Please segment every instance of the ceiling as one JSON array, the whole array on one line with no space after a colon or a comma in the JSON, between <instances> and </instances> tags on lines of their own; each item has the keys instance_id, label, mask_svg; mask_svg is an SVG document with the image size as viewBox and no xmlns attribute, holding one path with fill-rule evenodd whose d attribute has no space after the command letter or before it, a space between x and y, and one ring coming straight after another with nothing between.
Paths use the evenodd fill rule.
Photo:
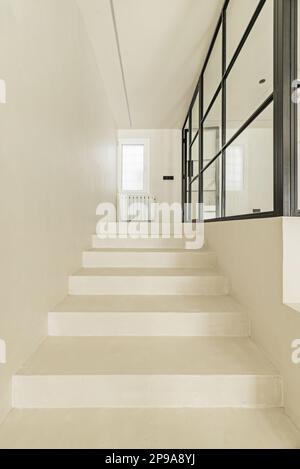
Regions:
<instances>
[{"instance_id":1,"label":"ceiling","mask_svg":"<svg viewBox=\"0 0 300 469\"><path fill-rule=\"evenodd\" d=\"M223 4L222 0L77 0L94 50L110 105L118 128L178 128L182 126L217 20Z\"/></svg>"}]
</instances>

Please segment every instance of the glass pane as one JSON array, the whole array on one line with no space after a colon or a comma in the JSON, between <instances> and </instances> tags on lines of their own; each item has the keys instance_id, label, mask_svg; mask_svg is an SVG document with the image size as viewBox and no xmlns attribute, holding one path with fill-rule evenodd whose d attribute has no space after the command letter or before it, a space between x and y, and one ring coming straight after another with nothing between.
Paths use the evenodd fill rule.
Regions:
<instances>
[{"instance_id":1,"label":"glass pane","mask_svg":"<svg viewBox=\"0 0 300 469\"><path fill-rule=\"evenodd\" d=\"M260 14L234 66L227 79L227 129L238 129L255 111L273 91L273 2L267 1ZM232 132L228 132L227 136Z\"/></svg>"},{"instance_id":2,"label":"glass pane","mask_svg":"<svg viewBox=\"0 0 300 469\"><path fill-rule=\"evenodd\" d=\"M192 139L194 138L196 134L199 129L199 94L198 94L194 103L192 110Z\"/></svg>"},{"instance_id":3,"label":"glass pane","mask_svg":"<svg viewBox=\"0 0 300 469\"><path fill-rule=\"evenodd\" d=\"M192 146L191 157L192 157L193 165L193 177L197 176L199 173L199 138L198 136L195 140L195 141Z\"/></svg>"},{"instance_id":4,"label":"glass pane","mask_svg":"<svg viewBox=\"0 0 300 469\"><path fill-rule=\"evenodd\" d=\"M187 177L188 171L188 163L187 163L189 156L189 119L187 119L187 122L184 129L185 138L185 142L183 150L184 152L185 164L184 173L184 177Z\"/></svg>"},{"instance_id":5,"label":"glass pane","mask_svg":"<svg viewBox=\"0 0 300 469\"><path fill-rule=\"evenodd\" d=\"M190 222L196 220L200 220L200 215L199 194L198 190L199 188L199 184L197 179L192 185L191 191L187 191L186 196L185 217L185 221Z\"/></svg>"},{"instance_id":6,"label":"glass pane","mask_svg":"<svg viewBox=\"0 0 300 469\"><path fill-rule=\"evenodd\" d=\"M144 191L144 145L122 145L122 191Z\"/></svg>"},{"instance_id":7,"label":"glass pane","mask_svg":"<svg viewBox=\"0 0 300 469\"><path fill-rule=\"evenodd\" d=\"M273 165L273 103L240 135L226 151L226 216L233 216L263 212L268 212L273 211L273 176L274 172Z\"/></svg>"},{"instance_id":8,"label":"glass pane","mask_svg":"<svg viewBox=\"0 0 300 469\"><path fill-rule=\"evenodd\" d=\"M203 93L204 107L204 115L213 97L218 87L221 82L222 76L222 28L220 28L214 47L209 60L208 64L204 73Z\"/></svg>"},{"instance_id":9,"label":"glass pane","mask_svg":"<svg viewBox=\"0 0 300 469\"><path fill-rule=\"evenodd\" d=\"M191 220L200 220L199 198L199 182L197 179L192 185L192 199L191 216Z\"/></svg>"},{"instance_id":10,"label":"glass pane","mask_svg":"<svg viewBox=\"0 0 300 469\"><path fill-rule=\"evenodd\" d=\"M204 220L212 219L220 217L220 208L221 186L221 158L218 158L215 162L211 164L209 168L203 173L203 208Z\"/></svg>"},{"instance_id":11,"label":"glass pane","mask_svg":"<svg viewBox=\"0 0 300 469\"><path fill-rule=\"evenodd\" d=\"M191 150L192 160L195 161L199 161L199 138L198 135L194 142L192 146L192 152Z\"/></svg>"},{"instance_id":12,"label":"glass pane","mask_svg":"<svg viewBox=\"0 0 300 469\"><path fill-rule=\"evenodd\" d=\"M258 5L260 0L230 0L227 10L227 15L226 19L227 25L227 65L229 64L242 38Z\"/></svg>"},{"instance_id":13,"label":"glass pane","mask_svg":"<svg viewBox=\"0 0 300 469\"><path fill-rule=\"evenodd\" d=\"M221 143L221 118L222 114L221 99L221 95L220 93L214 104L203 124L203 154L204 166L214 157L215 157L220 149Z\"/></svg>"}]
</instances>

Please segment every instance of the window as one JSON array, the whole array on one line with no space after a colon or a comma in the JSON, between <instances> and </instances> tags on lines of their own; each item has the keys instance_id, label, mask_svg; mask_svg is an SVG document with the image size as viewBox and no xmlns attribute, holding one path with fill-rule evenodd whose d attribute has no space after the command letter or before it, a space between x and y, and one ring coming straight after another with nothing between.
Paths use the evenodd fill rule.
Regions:
<instances>
[{"instance_id":1,"label":"window","mask_svg":"<svg viewBox=\"0 0 300 469\"><path fill-rule=\"evenodd\" d=\"M264 6L251 31L226 81L226 114L227 142L232 136L234 131L237 131L242 125L273 92L273 26L274 22L273 17L273 4L269 0ZM227 16L229 20L232 9ZM240 5L241 12L244 6Z\"/></svg>"},{"instance_id":2,"label":"window","mask_svg":"<svg viewBox=\"0 0 300 469\"><path fill-rule=\"evenodd\" d=\"M148 187L148 141L128 140L122 140L120 143L119 172L120 173L119 180L119 190L122 192L147 192L149 188Z\"/></svg>"},{"instance_id":3,"label":"window","mask_svg":"<svg viewBox=\"0 0 300 469\"><path fill-rule=\"evenodd\" d=\"M273 104L270 104L234 141L226 150L226 182L225 186L226 194L226 216L232 216L272 212L274 209L274 165L273 156L274 152L273 133Z\"/></svg>"},{"instance_id":4,"label":"window","mask_svg":"<svg viewBox=\"0 0 300 469\"><path fill-rule=\"evenodd\" d=\"M204 72L203 83L204 90L203 95L203 101L204 107L203 111L205 115L210 104L217 89L221 82L222 74L222 28L220 27L209 61Z\"/></svg>"},{"instance_id":5,"label":"window","mask_svg":"<svg viewBox=\"0 0 300 469\"><path fill-rule=\"evenodd\" d=\"M198 179L198 199L204 206L202 212L204 220L215 219L266 216L276 212L274 180L275 173L274 132L273 103L274 99L274 26L280 13L277 3L272 0L230 0L224 2L223 9L218 21L205 63L194 92L199 94L200 112L199 134L196 140L200 165L196 175L189 183L196 192ZM188 123L190 135L194 127L193 123L194 107L190 106L185 123ZM183 141L183 155L193 156L190 137L189 142ZM191 197L185 197L189 202Z\"/></svg>"},{"instance_id":6,"label":"window","mask_svg":"<svg viewBox=\"0 0 300 469\"><path fill-rule=\"evenodd\" d=\"M144 191L144 145L122 145L122 191Z\"/></svg>"},{"instance_id":7,"label":"window","mask_svg":"<svg viewBox=\"0 0 300 469\"><path fill-rule=\"evenodd\" d=\"M259 0L230 0L226 13L227 21L227 64L229 64L248 25L259 3ZM267 23L265 26L268 27Z\"/></svg>"}]
</instances>

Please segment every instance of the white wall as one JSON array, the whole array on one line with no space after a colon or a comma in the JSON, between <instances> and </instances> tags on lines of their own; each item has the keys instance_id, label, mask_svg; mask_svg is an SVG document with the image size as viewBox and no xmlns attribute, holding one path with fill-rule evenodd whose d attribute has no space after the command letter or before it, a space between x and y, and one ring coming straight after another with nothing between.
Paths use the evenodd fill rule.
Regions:
<instances>
[{"instance_id":1,"label":"white wall","mask_svg":"<svg viewBox=\"0 0 300 469\"><path fill-rule=\"evenodd\" d=\"M252 334L255 341L267 354L284 378L285 402L287 412L300 428L300 401L299 397L300 383L300 365L293 364L291 343L296 339L300 339L300 313L283 305L283 248L282 219L278 218L269 219L221 222L206 224L205 229L205 235L207 243L217 254L221 270L227 274L231 281L233 294L249 313L252 325Z\"/></svg>"},{"instance_id":2,"label":"white wall","mask_svg":"<svg viewBox=\"0 0 300 469\"><path fill-rule=\"evenodd\" d=\"M168 202L168 203L181 202L181 171L182 161L181 144L181 131L176 129L168 130L119 130L118 135L120 139L128 139L132 138L145 139L149 139L150 143L150 193L156 196L159 203ZM163 176L174 176L174 181L163 181Z\"/></svg>"},{"instance_id":3,"label":"white wall","mask_svg":"<svg viewBox=\"0 0 300 469\"><path fill-rule=\"evenodd\" d=\"M7 104L0 106L0 206L1 220L0 243L0 283L1 287L0 338L5 340L7 347L7 365L0 365L0 421L10 407L10 378L46 335L47 312L67 294L67 275L79 267L82 248L90 243L89 235L95 231L97 202L115 199L116 188L116 135L102 87L100 76L75 0L0 0L0 77L7 81Z\"/></svg>"},{"instance_id":4,"label":"white wall","mask_svg":"<svg viewBox=\"0 0 300 469\"><path fill-rule=\"evenodd\" d=\"M296 308L300 311L300 242L299 244L300 236L300 217L288 217L283 219L283 299L284 303Z\"/></svg>"}]
</instances>

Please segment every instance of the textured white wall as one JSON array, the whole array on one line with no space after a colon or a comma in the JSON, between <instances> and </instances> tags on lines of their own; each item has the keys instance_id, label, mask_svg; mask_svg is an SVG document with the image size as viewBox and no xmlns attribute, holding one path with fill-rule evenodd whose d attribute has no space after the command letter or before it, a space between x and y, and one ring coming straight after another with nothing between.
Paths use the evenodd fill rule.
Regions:
<instances>
[{"instance_id":1,"label":"textured white wall","mask_svg":"<svg viewBox=\"0 0 300 469\"><path fill-rule=\"evenodd\" d=\"M286 304L296 306L299 310L300 306L300 247L299 243L300 237L300 217L288 217L283 219L283 293L284 297L283 299Z\"/></svg>"},{"instance_id":2,"label":"textured white wall","mask_svg":"<svg viewBox=\"0 0 300 469\"><path fill-rule=\"evenodd\" d=\"M7 83L7 104L0 106L0 206L1 220L0 243L0 283L1 287L0 336L7 344L7 365L0 365L0 421L10 407L10 377L46 335L47 312L67 294L67 275L79 267L82 248L89 245L90 236L95 230L97 204L102 200L114 200L116 191L116 134L102 87L101 79L76 2L72 0L0 0L0 75Z\"/></svg>"},{"instance_id":3,"label":"textured white wall","mask_svg":"<svg viewBox=\"0 0 300 469\"><path fill-rule=\"evenodd\" d=\"M295 365L292 361L292 342L296 339L300 339L300 313L283 304L283 224L281 218L238 221L231 221L207 224L205 228L205 237L208 244L217 254L221 270L228 275L231 281L233 294L248 312L251 320L253 338L257 343L267 354L284 378L285 402L287 412L300 428L300 402L299 398L300 380L300 365Z\"/></svg>"}]
</instances>

